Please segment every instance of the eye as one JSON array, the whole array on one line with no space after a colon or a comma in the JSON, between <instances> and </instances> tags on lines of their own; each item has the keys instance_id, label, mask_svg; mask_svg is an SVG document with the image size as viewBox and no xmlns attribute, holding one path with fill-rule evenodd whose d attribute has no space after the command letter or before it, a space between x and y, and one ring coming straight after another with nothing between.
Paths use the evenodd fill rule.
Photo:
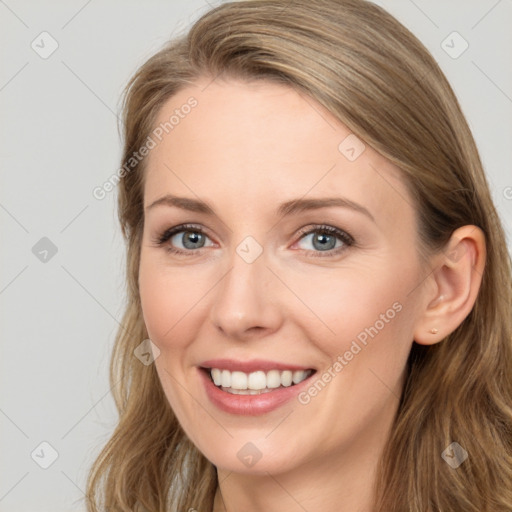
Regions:
<instances>
[{"instance_id":1,"label":"eye","mask_svg":"<svg viewBox=\"0 0 512 512\"><path fill-rule=\"evenodd\" d=\"M323 225L317 226L312 229L303 228L298 234L302 235L300 241L309 241L306 245L310 245L312 249L307 247L302 249L315 253L310 255L314 257L322 257L335 255L346 249L350 246L354 245L354 241L353 237L341 229L332 226Z\"/></svg>"},{"instance_id":2,"label":"eye","mask_svg":"<svg viewBox=\"0 0 512 512\"><path fill-rule=\"evenodd\" d=\"M179 254L191 253L195 250L205 248L205 242L210 239L199 226L193 225L179 225L167 230L153 241L158 245L166 245L166 250L172 253Z\"/></svg>"},{"instance_id":3,"label":"eye","mask_svg":"<svg viewBox=\"0 0 512 512\"><path fill-rule=\"evenodd\" d=\"M346 232L336 227L324 225L319 225L309 229L303 228L299 231L300 239L298 243L306 241L311 245L313 249L301 247L309 256L316 257L325 257L337 255L355 243L353 237ZM189 225L179 225L166 230L153 241L157 246L164 246L167 251L174 254L183 255L191 255L198 250L214 245L212 243L205 245L209 238L200 226L188 224Z\"/></svg>"}]
</instances>

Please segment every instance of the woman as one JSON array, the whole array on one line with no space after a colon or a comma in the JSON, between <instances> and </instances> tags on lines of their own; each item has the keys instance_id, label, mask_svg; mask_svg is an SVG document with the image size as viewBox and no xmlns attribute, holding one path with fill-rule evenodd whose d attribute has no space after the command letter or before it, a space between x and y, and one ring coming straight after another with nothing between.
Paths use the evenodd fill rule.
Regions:
<instances>
[{"instance_id":1,"label":"woman","mask_svg":"<svg viewBox=\"0 0 512 512\"><path fill-rule=\"evenodd\" d=\"M512 507L512 384L511 265L501 224L494 208L475 143L454 94L434 59L414 36L383 9L363 0L295 0L292 5L274 0L252 0L225 4L204 15L183 38L173 41L146 62L129 82L125 95L123 171L119 185L119 217L127 245L128 304L112 357L112 387L120 417L118 426L92 468L88 483L89 510L157 511L416 511L510 511Z\"/></svg>"}]
</instances>

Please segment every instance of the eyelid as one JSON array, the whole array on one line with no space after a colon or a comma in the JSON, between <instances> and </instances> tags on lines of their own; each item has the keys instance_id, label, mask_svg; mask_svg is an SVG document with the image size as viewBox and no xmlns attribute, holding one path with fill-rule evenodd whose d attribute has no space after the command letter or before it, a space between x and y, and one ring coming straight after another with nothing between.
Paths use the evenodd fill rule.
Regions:
<instances>
[{"instance_id":1,"label":"eyelid","mask_svg":"<svg viewBox=\"0 0 512 512\"><path fill-rule=\"evenodd\" d=\"M298 235L300 240L304 235L308 235L315 232L323 232L344 239L348 243L354 244L355 242L354 238L347 231L337 227L326 224L311 224L302 228L301 227L297 233L297 237Z\"/></svg>"}]
</instances>

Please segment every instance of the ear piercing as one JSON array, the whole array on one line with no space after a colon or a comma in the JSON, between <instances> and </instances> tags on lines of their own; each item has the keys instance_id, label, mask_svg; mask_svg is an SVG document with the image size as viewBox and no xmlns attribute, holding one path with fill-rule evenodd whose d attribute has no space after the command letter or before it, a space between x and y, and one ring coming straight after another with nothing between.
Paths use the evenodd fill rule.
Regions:
<instances>
[{"instance_id":1,"label":"ear piercing","mask_svg":"<svg viewBox=\"0 0 512 512\"><path fill-rule=\"evenodd\" d=\"M436 328L432 328L430 331L430 333L435 334L437 334L438 333L438 329Z\"/></svg>"}]
</instances>

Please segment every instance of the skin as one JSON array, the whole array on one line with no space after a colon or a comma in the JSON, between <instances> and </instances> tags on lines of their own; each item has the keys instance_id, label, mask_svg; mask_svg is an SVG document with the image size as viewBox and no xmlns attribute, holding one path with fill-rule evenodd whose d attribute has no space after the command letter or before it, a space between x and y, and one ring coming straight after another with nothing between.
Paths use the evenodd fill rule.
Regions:
<instances>
[{"instance_id":1,"label":"skin","mask_svg":"<svg viewBox=\"0 0 512 512\"><path fill-rule=\"evenodd\" d=\"M287 87L269 82L215 81L203 80L171 97L161 109L155 126L165 121L193 95L199 103L148 155L144 194L145 208L166 193L206 201L216 211L215 217L164 205L146 209L139 278L143 315L150 338L161 352L154 363L166 395L187 436L218 469L220 488L216 495L214 511L282 511L371 512L371 492L376 464L390 431L404 380L406 362L413 340L426 345L439 342L462 322L474 304L485 259L484 235L475 226L464 226L455 232L447 249L458 251L460 258L448 258L446 251L429 257L428 266L418 249L415 211L398 169L368 146L355 161L349 161L337 148L351 132L315 101ZM351 342L397 302L402 308L326 386L304 406L294 399L273 411L259 416L239 416L220 411L209 400L198 377L197 365L210 358L269 359L318 369L318 377L351 347ZM274 214L278 203L299 198L343 197L366 208L374 220L350 208L330 207L279 217ZM322 223L348 232L356 242L331 257L312 243L315 234L298 235L299 228L315 229ZM164 231L185 222L202 226L207 234L203 249L188 249L189 255L174 255L165 250L172 245L184 251L183 231L161 246L154 242ZM235 250L248 235L254 238L264 251L253 263L246 263ZM236 454L249 441L257 447L262 457L253 467L245 467Z\"/></svg>"}]
</instances>

